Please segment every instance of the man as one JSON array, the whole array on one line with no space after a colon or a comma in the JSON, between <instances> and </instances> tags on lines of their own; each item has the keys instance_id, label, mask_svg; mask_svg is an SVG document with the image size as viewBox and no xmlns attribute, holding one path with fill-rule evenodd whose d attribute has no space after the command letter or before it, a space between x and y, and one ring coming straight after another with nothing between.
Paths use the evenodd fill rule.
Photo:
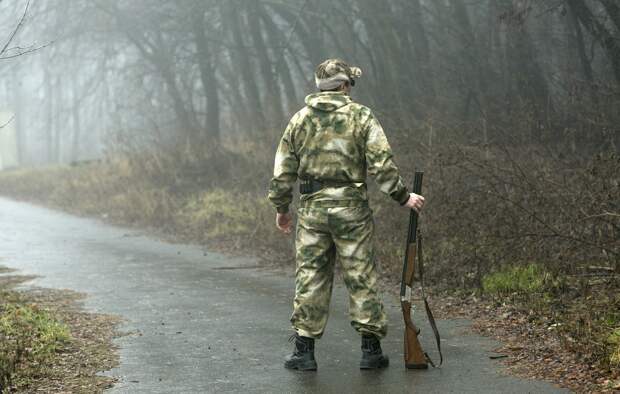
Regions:
<instances>
[{"instance_id":1,"label":"man","mask_svg":"<svg viewBox=\"0 0 620 394\"><path fill-rule=\"evenodd\" d=\"M289 211L294 183L299 177L301 194L296 235L296 289L291 322L294 330L295 350L285 361L285 368L304 370L317 370L317 364L314 357L314 340L322 336L327 321L336 257L341 265L344 282L349 292L351 326L362 335L362 349L361 370L387 367L390 361L382 353L380 341L387 333L386 315L378 293L376 268L372 241L374 224L367 197L366 172L373 175L381 190L405 208L420 210L424 203L424 198L407 190L392 159L392 152L381 126L369 108L352 101L349 95L352 87L361 75L361 70L338 59L328 59L316 67L315 82L320 92L306 96L306 106L294 115L284 132L276 153L274 175L270 183L269 198L277 209L276 222L278 229L287 234L291 232L293 220Z\"/></svg>"}]
</instances>

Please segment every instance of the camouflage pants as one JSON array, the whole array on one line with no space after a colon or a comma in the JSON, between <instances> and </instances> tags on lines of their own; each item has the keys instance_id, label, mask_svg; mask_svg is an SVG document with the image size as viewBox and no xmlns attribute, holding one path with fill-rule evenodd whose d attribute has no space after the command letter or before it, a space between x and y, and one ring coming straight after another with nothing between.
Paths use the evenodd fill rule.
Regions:
<instances>
[{"instance_id":1,"label":"camouflage pants","mask_svg":"<svg viewBox=\"0 0 620 394\"><path fill-rule=\"evenodd\" d=\"M387 333L387 321L377 287L377 276L373 245L374 224L371 210L367 205L358 207L308 208L299 208L296 238L296 290L293 313L291 319L293 327L300 335L315 338L321 338L327 322L333 283L335 261L338 260L341 266L343 279L349 293L349 312L352 326L360 333L372 333L382 339Z\"/></svg>"}]
</instances>

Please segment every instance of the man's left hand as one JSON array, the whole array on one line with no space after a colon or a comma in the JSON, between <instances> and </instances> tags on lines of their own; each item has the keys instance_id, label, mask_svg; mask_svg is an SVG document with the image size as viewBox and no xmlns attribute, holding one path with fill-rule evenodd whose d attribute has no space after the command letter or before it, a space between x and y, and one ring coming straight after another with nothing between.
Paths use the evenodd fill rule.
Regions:
<instances>
[{"instance_id":1,"label":"man's left hand","mask_svg":"<svg viewBox=\"0 0 620 394\"><path fill-rule=\"evenodd\" d=\"M276 217L276 225L279 230L285 234L290 234L292 230L292 222L293 224L292 216L290 213L286 213L282 214L277 212Z\"/></svg>"}]
</instances>

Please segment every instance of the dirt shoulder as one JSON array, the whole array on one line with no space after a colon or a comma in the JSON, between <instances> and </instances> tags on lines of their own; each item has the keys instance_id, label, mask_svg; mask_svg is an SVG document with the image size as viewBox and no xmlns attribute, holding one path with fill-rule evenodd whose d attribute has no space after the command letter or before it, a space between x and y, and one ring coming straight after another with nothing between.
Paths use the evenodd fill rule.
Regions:
<instances>
[{"instance_id":1,"label":"dirt shoulder","mask_svg":"<svg viewBox=\"0 0 620 394\"><path fill-rule=\"evenodd\" d=\"M16 286L23 284L33 277L19 275L7 268L0 266L0 335L2 339L0 347L0 392L45 392L98 393L112 386L116 379L98 374L104 371L110 370L119 364L119 355L111 340L119 335L116 329L119 319L114 316L85 312L80 304L85 295L66 290L57 290L38 288L16 289Z\"/></svg>"}]
</instances>

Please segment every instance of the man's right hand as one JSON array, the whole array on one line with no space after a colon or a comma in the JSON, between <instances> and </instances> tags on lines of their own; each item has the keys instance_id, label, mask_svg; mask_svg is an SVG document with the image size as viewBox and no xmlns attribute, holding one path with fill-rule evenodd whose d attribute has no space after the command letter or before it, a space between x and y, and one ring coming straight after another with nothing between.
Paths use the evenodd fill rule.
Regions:
<instances>
[{"instance_id":1,"label":"man's right hand","mask_svg":"<svg viewBox=\"0 0 620 394\"><path fill-rule=\"evenodd\" d=\"M414 209L416 212L420 212L422 208L424 205L425 200L423 196L414 193L410 193L410 195L409 199L404 205L404 207L406 207L410 209Z\"/></svg>"}]
</instances>

